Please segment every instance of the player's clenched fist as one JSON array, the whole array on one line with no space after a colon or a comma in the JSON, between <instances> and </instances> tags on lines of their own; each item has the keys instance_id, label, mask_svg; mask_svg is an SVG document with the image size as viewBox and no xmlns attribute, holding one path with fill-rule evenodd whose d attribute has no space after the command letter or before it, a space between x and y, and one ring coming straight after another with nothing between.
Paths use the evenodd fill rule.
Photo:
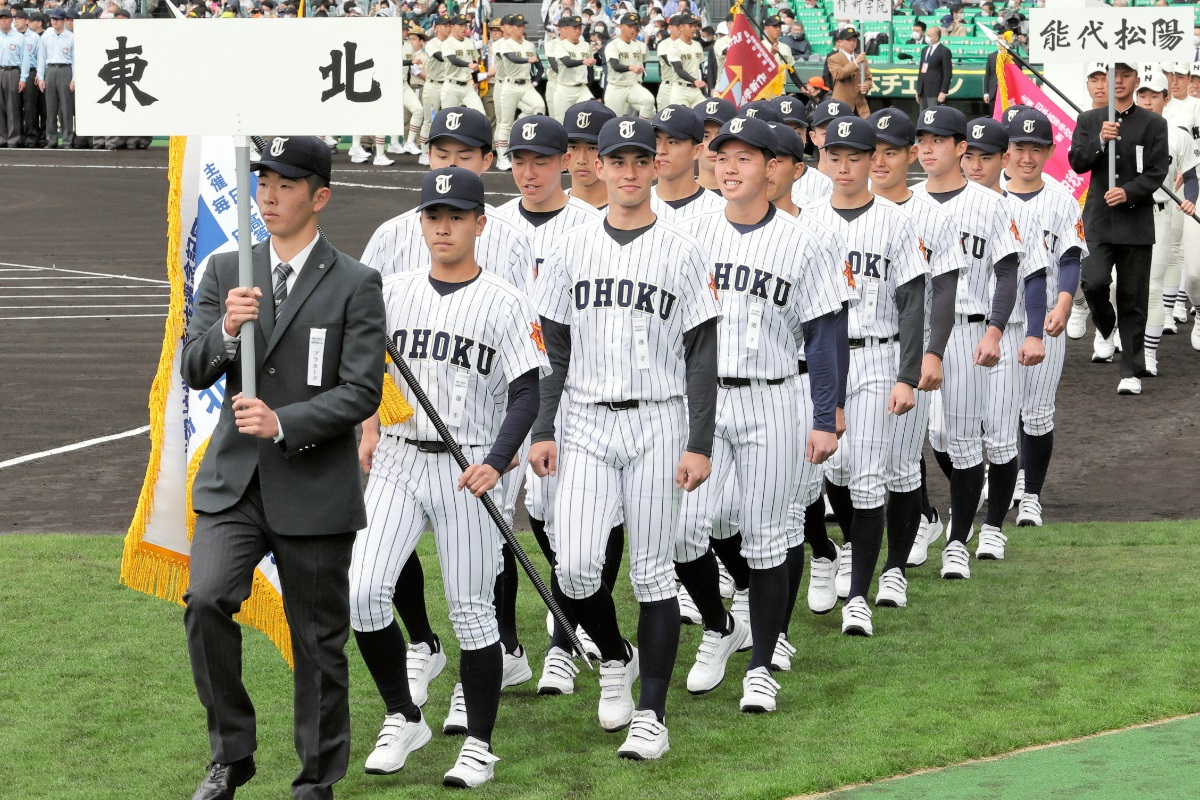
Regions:
<instances>
[{"instance_id":1,"label":"player's clenched fist","mask_svg":"<svg viewBox=\"0 0 1200 800\"><path fill-rule=\"evenodd\" d=\"M993 326L989 326L986 333L977 346L974 356L974 363L979 366L990 367L994 366L999 362L1001 353L999 344L1002 331Z\"/></svg>"},{"instance_id":2,"label":"player's clenched fist","mask_svg":"<svg viewBox=\"0 0 1200 800\"><path fill-rule=\"evenodd\" d=\"M837 437L835 433L814 430L810 433L806 448L806 459L812 464L822 464L836 451L838 446Z\"/></svg>"},{"instance_id":3,"label":"player's clenched fist","mask_svg":"<svg viewBox=\"0 0 1200 800\"><path fill-rule=\"evenodd\" d=\"M897 382L894 386L890 394L888 408L889 412L896 416L900 416L908 412L914 408L915 404L915 397L913 387L907 383Z\"/></svg>"},{"instance_id":4,"label":"player's clenched fist","mask_svg":"<svg viewBox=\"0 0 1200 800\"><path fill-rule=\"evenodd\" d=\"M532 443L528 457L528 461L538 477L556 476L557 462L557 450L555 442L549 441Z\"/></svg>"},{"instance_id":5,"label":"player's clenched fist","mask_svg":"<svg viewBox=\"0 0 1200 800\"><path fill-rule=\"evenodd\" d=\"M701 454L686 451L681 458L677 469L676 480L676 485L688 492L692 492L707 480L711 473L711 461L709 457Z\"/></svg>"},{"instance_id":6,"label":"player's clenched fist","mask_svg":"<svg viewBox=\"0 0 1200 800\"><path fill-rule=\"evenodd\" d=\"M458 490L468 489L474 496L479 497L496 486L500 475L493 467L483 464L471 464L462 474L458 482Z\"/></svg>"},{"instance_id":7,"label":"player's clenched fist","mask_svg":"<svg viewBox=\"0 0 1200 800\"><path fill-rule=\"evenodd\" d=\"M926 353L923 358L919 383L917 388L922 391L934 391L941 388L943 381L943 374L942 359L934 353Z\"/></svg>"},{"instance_id":8,"label":"player's clenched fist","mask_svg":"<svg viewBox=\"0 0 1200 800\"><path fill-rule=\"evenodd\" d=\"M227 311L224 322L224 331L231 336L236 336L244 322L258 319L258 298L262 296L261 290L257 287L236 287L229 291L225 303Z\"/></svg>"},{"instance_id":9,"label":"player's clenched fist","mask_svg":"<svg viewBox=\"0 0 1200 800\"><path fill-rule=\"evenodd\" d=\"M1018 351L1018 362L1025 366L1034 366L1041 363L1045 357L1045 348L1042 338L1031 336L1027 336Z\"/></svg>"}]
</instances>

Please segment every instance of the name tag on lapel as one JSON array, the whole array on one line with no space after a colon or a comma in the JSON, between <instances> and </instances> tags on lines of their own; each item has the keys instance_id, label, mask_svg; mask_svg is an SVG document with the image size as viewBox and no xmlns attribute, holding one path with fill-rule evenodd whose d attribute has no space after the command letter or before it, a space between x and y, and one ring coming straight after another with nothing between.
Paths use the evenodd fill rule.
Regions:
<instances>
[{"instance_id":1,"label":"name tag on lapel","mask_svg":"<svg viewBox=\"0 0 1200 800\"><path fill-rule=\"evenodd\" d=\"M320 386L322 376L324 351L327 329L323 328L312 328L310 332L309 352L307 362L308 370L307 385L312 386Z\"/></svg>"}]
</instances>

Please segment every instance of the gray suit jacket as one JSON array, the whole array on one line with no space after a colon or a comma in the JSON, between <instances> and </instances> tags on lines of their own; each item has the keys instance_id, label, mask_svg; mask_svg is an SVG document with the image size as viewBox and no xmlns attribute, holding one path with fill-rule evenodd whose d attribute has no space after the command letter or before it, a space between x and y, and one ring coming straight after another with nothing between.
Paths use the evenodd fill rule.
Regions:
<instances>
[{"instance_id":1,"label":"gray suit jacket","mask_svg":"<svg viewBox=\"0 0 1200 800\"><path fill-rule=\"evenodd\" d=\"M357 531L367 525L354 427L375 413L381 397L385 347L385 315L379 274L335 249L322 237L313 248L276 320L271 313L271 286L269 241L253 249L254 284L264 291L256 331L256 371L259 397L276 413L286 438L278 443L237 432L230 399L241 391L240 363L227 355L222 329L226 295L238 284L238 255L231 253L214 256L200 283L181 358L181 375L191 388L204 389L226 376L224 405L193 486L194 509L214 514L233 506L242 496L257 468L266 519L279 535L322 535ZM307 385L311 329L326 330L320 386Z\"/></svg>"}]
</instances>

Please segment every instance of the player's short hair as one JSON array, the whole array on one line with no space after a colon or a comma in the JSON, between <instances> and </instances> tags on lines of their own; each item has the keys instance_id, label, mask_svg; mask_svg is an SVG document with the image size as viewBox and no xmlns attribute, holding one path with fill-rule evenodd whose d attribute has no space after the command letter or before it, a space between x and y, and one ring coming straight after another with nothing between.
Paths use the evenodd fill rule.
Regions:
<instances>
[{"instance_id":1,"label":"player's short hair","mask_svg":"<svg viewBox=\"0 0 1200 800\"><path fill-rule=\"evenodd\" d=\"M621 157L644 156L653 159L655 155L637 146L631 145L620 147L598 157L602 160L605 160L617 157Z\"/></svg>"},{"instance_id":2,"label":"player's short hair","mask_svg":"<svg viewBox=\"0 0 1200 800\"><path fill-rule=\"evenodd\" d=\"M420 214L429 211L435 211L448 210L464 214L469 214L476 218L476 219L484 214L486 209L482 206L477 206L470 209L461 209L445 204L435 204L421 209Z\"/></svg>"},{"instance_id":3,"label":"player's short hair","mask_svg":"<svg viewBox=\"0 0 1200 800\"><path fill-rule=\"evenodd\" d=\"M308 187L309 195L311 197L315 196L316 192L322 188L330 188L330 178L313 173L305 176L304 180Z\"/></svg>"}]
</instances>

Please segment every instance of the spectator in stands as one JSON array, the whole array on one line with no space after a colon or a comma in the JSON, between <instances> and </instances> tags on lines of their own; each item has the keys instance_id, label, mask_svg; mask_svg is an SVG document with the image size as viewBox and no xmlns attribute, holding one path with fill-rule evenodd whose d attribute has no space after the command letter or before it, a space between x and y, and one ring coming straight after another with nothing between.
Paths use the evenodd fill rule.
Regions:
<instances>
[{"instance_id":1,"label":"spectator in stands","mask_svg":"<svg viewBox=\"0 0 1200 800\"><path fill-rule=\"evenodd\" d=\"M917 19L912 26L911 37L903 43L913 45L923 45L929 43L926 35L927 29L927 24Z\"/></svg>"},{"instance_id":2,"label":"spectator in stands","mask_svg":"<svg viewBox=\"0 0 1200 800\"><path fill-rule=\"evenodd\" d=\"M801 86L801 91L805 96L810 107L817 105L828 96L831 90L824 80L821 76L813 76L806 83Z\"/></svg>"},{"instance_id":3,"label":"spectator in stands","mask_svg":"<svg viewBox=\"0 0 1200 800\"><path fill-rule=\"evenodd\" d=\"M819 0L805 0L805 7L810 9L814 9L819 7Z\"/></svg>"},{"instance_id":4,"label":"spectator in stands","mask_svg":"<svg viewBox=\"0 0 1200 800\"><path fill-rule=\"evenodd\" d=\"M665 19L660 8L655 7L651 7L645 24L639 35L639 40L645 42L651 47L657 33L660 28L659 22L665 24Z\"/></svg>"},{"instance_id":5,"label":"spectator in stands","mask_svg":"<svg viewBox=\"0 0 1200 800\"><path fill-rule=\"evenodd\" d=\"M962 4L957 4L950 7L951 13L951 20L944 35L950 37L962 37L969 36L970 32L964 21L965 19L965 13Z\"/></svg>"},{"instance_id":6,"label":"spectator in stands","mask_svg":"<svg viewBox=\"0 0 1200 800\"><path fill-rule=\"evenodd\" d=\"M808 61L813 59L814 55L811 42L807 38L803 24L797 20L793 20L790 25L789 32L781 38L782 43L791 49L794 61Z\"/></svg>"},{"instance_id":7,"label":"spectator in stands","mask_svg":"<svg viewBox=\"0 0 1200 800\"><path fill-rule=\"evenodd\" d=\"M865 97L874 85L865 55L861 53L855 54L859 43L859 34L856 28L846 27L835 33L835 49L825 60L825 70L832 80L832 98L848 104L858 116L865 118L871 113Z\"/></svg>"},{"instance_id":8,"label":"spectator in stands","mask_svg":"<svg viewBox=\"0 0 1200 800\"><path fill-rule=\"evenodd\" d=\"M789 30L792 23L796 20L795 15L790 6L786 6L779 9L778 16L780 17L784 30Z\"/></svg>"},{"instance_id":9,"label":"spectator in stands","mask_svg":"<svg viewBox=\"0 0 1200 800\"><path fill-rule=\"evenodd\" d=\"M922 16L932 15L940 4L941 0L912 0L912 10L915 15Z\"/></svg>"},{"instance_id":10,"label":"spectator in stands","mask_svg":"<svg viewBox=\"0 0 1200 800\"><path fill-rule=\"evenodd\" d=\"M994 3L990 2L981 3L981 10L978 16L982 18L992 19L997 17L997 15Z\"/></svg>"},{"instance_id":11,"label":"spectator in stands","mask_svg":"<svg viewBox=\"0 0 1200 800\"><path fill-rule=\"evenodd\" d=\"M916 94L920 110L944 103L948 95L953 75L953 64L948 48L940 43L942 32L940 28L936 26L928 30L929 45L922 50L916 87Z\"/></svg>"}]
</instances>

